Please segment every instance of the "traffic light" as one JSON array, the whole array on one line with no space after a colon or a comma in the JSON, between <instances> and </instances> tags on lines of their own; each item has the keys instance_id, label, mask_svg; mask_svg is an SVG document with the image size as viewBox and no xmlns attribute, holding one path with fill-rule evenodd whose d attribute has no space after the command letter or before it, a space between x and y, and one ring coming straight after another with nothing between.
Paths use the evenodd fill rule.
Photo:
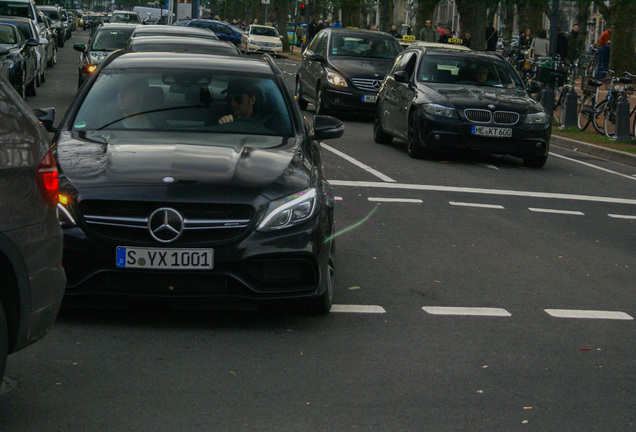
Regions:
<instances>
[{"instance_id":1,"label":"traffic light","mask_svg":"<svg viewBox=\"0 0 636 432\"><path fill-rule=\"evenodd\" d=\"M300 8L300 12L301 16L305 16L305 6L307 6L303 3L301 3Z\"/></svg>"}]
</instances>

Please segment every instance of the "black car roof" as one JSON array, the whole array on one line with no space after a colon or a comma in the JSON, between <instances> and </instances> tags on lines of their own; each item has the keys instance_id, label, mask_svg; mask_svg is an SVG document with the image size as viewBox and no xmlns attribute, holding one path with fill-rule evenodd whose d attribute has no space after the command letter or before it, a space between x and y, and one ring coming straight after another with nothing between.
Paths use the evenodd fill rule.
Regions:
<instances>
[{"instance_id":1,"label":"black car roof","mask_svg":"<svg viewBox=\"0 0 636 432\"><path fill-rule=\"evenodd\" d=\"M146 68L169 69L173 68L194 69L204 68L211 70L216 70L225 73L271 75L276 74L269 62L259 58L248 58L232 56L212 56L208 54L177 53L165 52L149 52L147 53L123 53L109 57L107 63L103 68L141 69Z\"/></svg>"},{"instance_id":2,"label":"black car roof","mask_svg":"<svg viewBox=\"0 0 636 432\"><path fill-rule=\"evenodd\" d=\"M363 29L334 28L327 28L320 31L327 31L332 33L341 34L339 33L371 37L377 38L388 39L396 39L392 35L383 32Z\"/></svg>"},{"instance_id":3,"label":"black car roof","mask_svg":"<svg viewBox=\"0 0 636 432\"><path fill-rule=\"evenodd\" d=\"M451 48L447 49L441 49L436 47L431 49L424 46L414 46L412 47L408 47L404 49L404 52L415 51L420 51L438 56L466 57L479 58L484 59L488 59L505 60L499 53L485 52L474 51L460 50L455 50Z\"/></svg>"},{"instance_id":4,"label":"black car roof","mask_svg":"<svg viewBox=\"0 0 636 432\"><path fill-rule=\"evenodd\" d=\"M133 23L103 23L98 29L98 31L109 30L117 30L132 29L136 28L139 24Z\"/></svg>"},{"instance_id":5,"label":"black car roof","mask_svg":"<svg viewBox=\"0 0 636 432\"><path fill-rule=\"evenodd\" d=\"M139 26L135 31L136 34L152 34L156 32L174 33L177 37L179 33L202 34L209 34L214 35L214 32L206 28L197 27L175 26Z\"/></svg>"},{"instance_id":6,"label":"black car roof","mask_svg":"<svg viewBox=\"0 0 636 432\"><path fill-rule=\"evenodd\" d=\"M226 41L202 38L197 38L175 35L173 36L154 36L134 38L129 42L133 45L142 45L146 44L153 45L160 43L171 44L177 44L217 46L228 47L232 48L236 46Z\"/></svg>"}]
</instances>

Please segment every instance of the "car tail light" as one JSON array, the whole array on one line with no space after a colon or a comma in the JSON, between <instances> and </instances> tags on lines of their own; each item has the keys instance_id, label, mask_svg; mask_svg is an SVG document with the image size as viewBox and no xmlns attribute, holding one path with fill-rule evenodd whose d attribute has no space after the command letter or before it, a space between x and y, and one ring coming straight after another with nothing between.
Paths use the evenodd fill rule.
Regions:
<instances>
[{"instance_id":1,"label":"car tail light","mask_svg":"<svg viewBox=\"0 0 636 432\"><path fill-rule=\"evenodd\" d=\"M59 189L58 170L51 150L49 150L41 161L36 172L36 181L39 189L47 205L52 207L56 207L58 203Z\"/></svg>"}]
</instances>

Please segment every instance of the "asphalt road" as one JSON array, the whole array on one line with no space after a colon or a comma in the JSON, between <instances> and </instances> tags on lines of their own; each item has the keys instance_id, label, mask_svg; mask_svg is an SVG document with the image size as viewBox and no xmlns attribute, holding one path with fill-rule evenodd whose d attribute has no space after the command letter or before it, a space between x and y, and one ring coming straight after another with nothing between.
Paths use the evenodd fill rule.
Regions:
<instances>
[{"instance_id":1,"label":"asphalt road","mask_svg":"<svg viewBox=\"0 0 636 432\"><path fill-rule=\"evenodd\" d=\"M324 144L326 170L338 196L336 218L338 228L336 306L328 317L248 311L175 310L152 307L124 309L63 309L53 329L44 340L10 357L7 372L18 387L0 398L0 431L481 431L634 431L636 420L636 298L636 168L554 147L544 169L526 169L517 158L448 154L432 160L410 160L401 141L386 147L373 143L371 121L349 116L344 137ZM59 53L60 64L47 72L47 82L29 102L32 107L56 105L60 117L75 91L77 54L69 43ZM281 59L281 67L292 80L297 63ZM75 33L71 43L86 37L81 31Z\"/></svg>"}]
</instances>

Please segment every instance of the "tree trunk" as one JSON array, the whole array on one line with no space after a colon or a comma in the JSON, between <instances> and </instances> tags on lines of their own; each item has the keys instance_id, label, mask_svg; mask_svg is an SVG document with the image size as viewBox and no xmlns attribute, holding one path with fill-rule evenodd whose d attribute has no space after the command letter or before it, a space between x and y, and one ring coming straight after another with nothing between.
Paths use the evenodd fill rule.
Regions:
<instances>
[{"instance_id":1,"label":"tree trunk","mask_svg":"<svg viewBox=\"0 0 636 432\"><path fill-rule=\"evenodd\" d=\"M543 18L544 12L548 4L548 0L518 0L519 28L520 34L524 34L527 29L530 29L532 37L536 37L543 28Z\"/></svg>"},{"instance_id":2,"label":"tree trunk","mask_svg":"<svg viewBox=\"0 0 636 432\"><path fill-rule=\"evenodd\" d=\"M433 23L433 28L435 28L434 17L435 11L435 7L439 4L440 0L418 0L418 7L417 11L415 28L413 32L414 36L419 39L420 34L425 25L425 20L431 20Z\"/></svg>"},{"instance_id":3,"label":"tree trunk","mask_svg":"<svg viewBox=\"0 0 636 432\"><path fill-rule=\"evenodd\" d=\"M509 41L512 37L513 29L514 25L515 11L515 2L511 0L506 0L504 4L503 3L505 13L504 18L504 28L503 35L501 35L504 39Z\"/></svg>"},{"instance_id":4,"label":"tree trunk","mask_svg":"<svg viewBox=\"0 0 636 432\"><path fill-rule=\"evenodd\" d=\"M270 2L271 8L271 18L267 18L273 21L276 20L278 23L278 29L279 33L282 37L283 49L284 52L289 52L290 48L289 41L287 35L287 18L290 7L293 7L293 4L291 0L277 0L274 2ZM295 29L289 29L293 31ZM293 15L293 10L291 12Z\"/></svg>"},{"instance_id":5,"label":"tree trunk","mask_svg":"<svg viewBox=\"0 0 636 432\"><path fill-rule=\"evenodd\" d=\"M390 29L392 24L398 24L393 22L394 0L380 0L379 10L380 14L380 23L379 30L381 31L388 32Z\"/></svg>"},{"instance_id":6,"label":"tree trunk","mask_svg":"<svg viewBox=\"0 0 636 432\"><path fill-rule=\"evenodd\" d=\"M636 3L632 0L613 0L611 4L611 10L610 14L612 19L611 23L613 27L611 37L610 62L610 68L620 75L626 71L636 72L636 61L634 55L634 48L636 45L636 41L634 29L634 17L636 17Z\"/></svg>"},{"instance_id":7,"label":"tree trunk","mask_svg":"<svg viewBox=\"0 0 636 432\"><path fill-rule=\"evenodd\" d=\"M487 19L487 10L488 6L485 1L481 2L476 2L473 0L456 0L456 4L460 15L460 21L462 33L469 33L472 35L471 40L471 49L478 51L484 51L486 47L485 36L485 30L488 24Z\"/></svg>"}]
</instances>

